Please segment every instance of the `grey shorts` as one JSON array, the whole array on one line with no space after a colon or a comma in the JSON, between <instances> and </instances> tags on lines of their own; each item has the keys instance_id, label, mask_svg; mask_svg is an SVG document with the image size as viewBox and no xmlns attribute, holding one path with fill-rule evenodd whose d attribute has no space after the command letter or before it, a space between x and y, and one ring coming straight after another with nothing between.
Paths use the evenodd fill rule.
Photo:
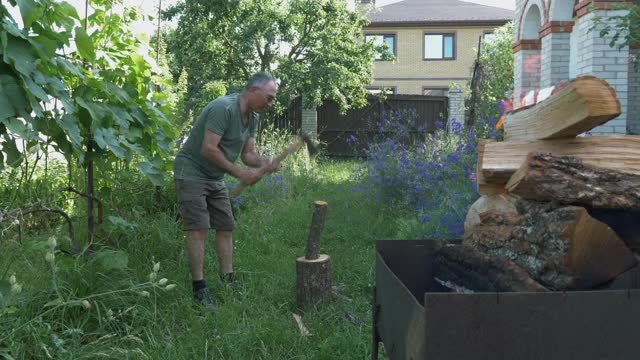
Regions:
<instances>
[{"instance_id":1,"label":"grey shorts","mask_svg":"<svg viewBox=\"0 0 640 360\"><path fill-rule=\"evenodd\" d=\"M196 182L176 179L175 184L178 204L183 223L184 230L196 230L212 228L218 230L226 230L230 231L234 229L234 217L228 191L224 184L216 184Z\"/></svg>"}]
</instances>

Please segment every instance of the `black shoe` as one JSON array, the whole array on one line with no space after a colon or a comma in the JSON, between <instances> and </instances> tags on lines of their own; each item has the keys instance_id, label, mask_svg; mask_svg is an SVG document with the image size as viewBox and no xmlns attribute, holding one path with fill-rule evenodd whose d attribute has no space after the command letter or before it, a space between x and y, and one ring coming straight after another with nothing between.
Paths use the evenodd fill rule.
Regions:
<instances>
[{"instance_id":1,"label":"black shoe","mask_svg":"<svg viewBox=\"0 0 640 360\"><path fill-rule=\"evenodd\" d=\"M194 291L193 295L194 301L200 305L208 311L212 313L216 311L216 306L213 298L208 288L203 288L196 291Z\"/></svg>"},{"instance_id":2,"label":"black shoe","mask_svg":"<svg viewBox=\"0 0 640 360\"><path fill-rule=\"evenodd\" d=\"M244 288L243 284L239 281L234 272L230 272L232 273L228 273L220 274L220 278L222 283L225 288L231 289L234 291L240 291L244 290Z\"/></svg>"}]
</instances>

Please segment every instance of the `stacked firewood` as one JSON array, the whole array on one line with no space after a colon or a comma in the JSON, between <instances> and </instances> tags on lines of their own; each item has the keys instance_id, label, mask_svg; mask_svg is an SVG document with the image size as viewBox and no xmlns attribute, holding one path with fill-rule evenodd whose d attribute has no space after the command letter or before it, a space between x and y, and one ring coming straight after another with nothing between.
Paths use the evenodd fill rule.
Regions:
<instances>
[{"instance_id":1,"label":"stacked firewood","mask_svg":"<svg viewBox=\"0 0 640 360\"><path fill-rule=\"evenodd\" d=\"M638 264L637 255L640 251L640 136L578 136L620 115L620 105L615 92L605 81L590 76L577 78L550 97L534 105L509 113L504 120L504 142L484 141L480 146L477 175L480 198L468 211L462 244L441 247L435 259L435 276L444 286L475 291L554 291L592 289L604 286Z\"/></svg>"}]
</instances>

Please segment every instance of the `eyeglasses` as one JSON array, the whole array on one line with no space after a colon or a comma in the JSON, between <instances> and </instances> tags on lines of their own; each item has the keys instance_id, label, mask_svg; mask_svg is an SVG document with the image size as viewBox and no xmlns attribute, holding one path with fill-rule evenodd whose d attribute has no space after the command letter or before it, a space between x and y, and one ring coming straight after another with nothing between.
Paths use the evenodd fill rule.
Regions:
<instances>
[{"instance_id":1,"label":"eyeglasses","mask_svg":"<svg viewBox=\"0 0 640 360\"><path fill-rule=\"evenodd\" d=\"M258 89L262 92L263 92L267 101L272 102L276 100L276 96L272 95L267 93L265 89L261 88L256 88Z\"/></svg>"}]
</instances>

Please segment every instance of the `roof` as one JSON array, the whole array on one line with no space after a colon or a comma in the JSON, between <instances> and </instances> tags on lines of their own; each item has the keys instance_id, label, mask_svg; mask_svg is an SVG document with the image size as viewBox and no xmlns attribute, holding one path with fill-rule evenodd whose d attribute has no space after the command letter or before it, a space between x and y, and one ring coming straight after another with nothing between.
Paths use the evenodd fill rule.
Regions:
<instances>
[{"instance_id":1,"label":"roof","mask_svg":"<svg viewBox=\"0 0 640 360\"><path fill-rule=\"evenodd\" d=\"M384 26L442 25L465 24L500 25L512 20L514 16L514 11L501 8L488 6L457 0L406 0L379 7L367 16L371 22L367 27Z\"/></svg>"}]
</instances>

